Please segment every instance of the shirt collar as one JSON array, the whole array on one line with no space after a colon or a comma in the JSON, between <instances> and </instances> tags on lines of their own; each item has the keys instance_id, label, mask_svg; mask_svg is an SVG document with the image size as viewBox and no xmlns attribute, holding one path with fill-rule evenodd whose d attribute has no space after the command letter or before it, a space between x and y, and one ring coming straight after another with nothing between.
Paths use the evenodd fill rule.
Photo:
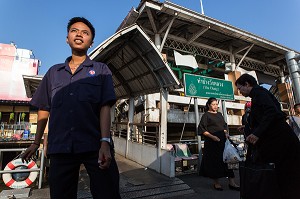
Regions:
<instances>
[{"instance_id":1,"label":"shirt collar","mask_svg":"<svg viewBox=\"0 0 300 199\"><path fill-rule=\"evenodd\" d=\"M82 64L80 64L84 67L91 67L93 66L93 62L87 55L86 58ZM69 62L70 62L72 58L71 56L69 57L65 60L65 63L61 65L58 69L59 70L63 69L69 66Z\"/></svg>"}]
</instances>

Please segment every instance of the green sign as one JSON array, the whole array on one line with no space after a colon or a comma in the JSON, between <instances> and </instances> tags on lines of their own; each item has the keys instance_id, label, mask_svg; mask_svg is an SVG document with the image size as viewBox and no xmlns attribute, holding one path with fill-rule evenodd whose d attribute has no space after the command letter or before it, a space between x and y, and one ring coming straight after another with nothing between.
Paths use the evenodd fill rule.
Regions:
<instances>
[{"instance_id":1,"label":"green sign","mask_svg":"<svg viewBox=\"0 0 300 199\"><path fill-rule=\"evenodd\" d=\"M214 97L218 99L227 100L234 100L233 86L231 81L224 80L220 79L207 77L198 75L194 75L185 73L184 76L184 80L185 86L184 84L185 94L186 96L195 97L201 97L205 98Z\"/></svg>"}]
</instances>

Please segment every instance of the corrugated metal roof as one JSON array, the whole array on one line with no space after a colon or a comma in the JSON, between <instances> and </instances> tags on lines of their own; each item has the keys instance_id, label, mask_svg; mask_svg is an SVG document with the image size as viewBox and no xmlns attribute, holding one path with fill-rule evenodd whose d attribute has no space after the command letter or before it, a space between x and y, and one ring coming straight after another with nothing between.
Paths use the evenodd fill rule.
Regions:
<instances>
[{"instance_id":1,"label":"corrugated metal roof","mask_svg":"<svg viewBox=\"0 0 300 199\"><path fill-rule=\"evenodd\" d=\"M139 26L135 25L124 28L119 31L106 40L93 50L89 55L92 60L99 61L107 64L113 74L113 80L116 94L118 98L123 98L133 96L133 97L151 93L157 92L162 88L166 88L173 89L178 88L179 82L171 69L163 59L161 54L151 40L142 30Z\"/></svg>"},{"instance_id":2,"label":"corrugated metal roof","mask_svg":"<svg viewBox=\"0 0 300 199\"><path fill-rule=\"evenodd\" d=\"M157 92L162 88L175 89L179 87L179 82L163 58L161 54L148 37L137 25L133 25L117 32L94 49L89 55L92 60L99 61L106 63L112 72L115 91L117 98L123 98L133 96L133 97L151 93ZM37 88L43 76L23 76L27 96L31 97Z\"/></svg>"}]
</instances>

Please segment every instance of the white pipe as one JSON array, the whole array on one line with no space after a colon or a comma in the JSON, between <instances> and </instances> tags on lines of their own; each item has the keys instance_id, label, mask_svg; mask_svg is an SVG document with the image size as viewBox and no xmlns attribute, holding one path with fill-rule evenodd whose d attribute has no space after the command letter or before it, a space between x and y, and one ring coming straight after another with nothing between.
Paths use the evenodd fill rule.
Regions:
<instances>
[{"instance_id":1,"label":"white pipe","mask_svg":"<svg viewBox=\"0 0 300 199\"><path fill-rule=\"evenodd\" d=\"M203 7L202 0L200 0L201 12L202 15L204 15L204 11Z\"/></svg>"},{"instance_id":2,"label":"white pipe","mask_svg":"<svg viewBox=\"0 0 300 199\"><path fill-rule=\"evenodd\" d=\"M291 79L292 79L293 88L293 92L296 103L299 103L300 101L300 67L297 63L296 61L298 57L297 56L294 51L288 51L285 56L289 71Z\"/></svg>"}]
</instances>

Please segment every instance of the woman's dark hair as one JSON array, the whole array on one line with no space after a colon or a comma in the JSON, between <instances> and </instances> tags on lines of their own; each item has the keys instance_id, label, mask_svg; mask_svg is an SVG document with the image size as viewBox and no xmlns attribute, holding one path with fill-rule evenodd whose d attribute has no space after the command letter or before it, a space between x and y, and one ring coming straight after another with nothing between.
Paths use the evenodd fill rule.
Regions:
<instances>
[{"instance_id":1,"label":"woman's dark hair","mask_svg":"<svg viewBox=\"0 0 300 199\"><path fill-rule=\"evenodd\" d=\"M209 104L210 106L212 102L217 101L217 99L213 97L210 97L207 101L205 107L205 111L206 113L209 109Z\"/></svg>"},{"instance_id":2,"label":"woman's dark hair","mask_svg":"<svg viewBox=\"0 0 300 199\"><path fill-rule=\"evenodd\" d=\"M92 35L92 41L94 40L95 34L95 29L91 23L89 22L91 21L89 21L83 17L74 17L70 19L67 26L67 32L69 32L70 28L74 23L81 22L88 26L91 31Z\"/></svg>"},{"instance_id":3,"label":"woman's dark hair","mask_svg":"<svg viewBox=\"0 0 300 199\"><path fill-rule=\"evenodd\" d=\"M254 87L252 86L258 85L256 79L252 76L248 74L244 74L242 75L236 80L235 85L239 84L240 85L244 86L246 85L246 81L250 86Z\"/></svg>"}]
</instances>

